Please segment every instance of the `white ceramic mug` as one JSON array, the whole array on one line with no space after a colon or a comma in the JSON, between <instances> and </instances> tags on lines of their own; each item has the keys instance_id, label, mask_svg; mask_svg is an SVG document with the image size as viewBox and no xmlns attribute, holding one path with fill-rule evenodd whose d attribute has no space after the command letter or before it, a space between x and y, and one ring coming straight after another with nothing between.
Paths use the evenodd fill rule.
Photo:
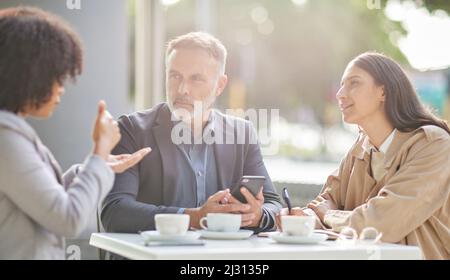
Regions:
<instances>
[{"instance_id":1,"label":"white ceramic mug","mask_svg":"<svg viewBox=\"0 0 450 280\"><path fill-rule=\"evenodd\" d=\"M289 235L300 236L311 236L315 228L316 218L313 216L295 216L287 215L285 216L281 216L281 225L283 234Z\"/></svg>"},{"instance_id":2,"label":"white ceramic mug","mask_svg":"<svg viewBox=\"0 0 450 280\"><path fill-rule=\"evenodd\" d=\"M209 231L226 232L235 232L239 231L241 223L241 214L215 213L208 213L206 217L203 217L200 221L200 226L204 229ZM207 225L204 225L206 221Z\"/></svg>"},{"instance_id":3,"label":"white ceramic mug","mask_svg":"<svg viewBox=\"0 0 450 280\"><path fill-rule=\"evenodd\" d=\"M190 222L190 216L186 214L156 214L154 220L155 218L155 226L157 231L162 235L184 235L188 231Z\"/></svg>"}]
</instances>

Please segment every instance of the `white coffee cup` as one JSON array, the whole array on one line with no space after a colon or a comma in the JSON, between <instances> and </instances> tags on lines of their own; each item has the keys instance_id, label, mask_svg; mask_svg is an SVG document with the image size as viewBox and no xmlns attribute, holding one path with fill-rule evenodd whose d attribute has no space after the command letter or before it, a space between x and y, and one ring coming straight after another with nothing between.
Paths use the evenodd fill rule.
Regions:
<instances>
[{"instance_id":1,"label":"white coffee cup","mask_svg":"<svg viewBox=\"0 0 450 280\"><path fill-rule=\"evenodd\" d=\"M209 231L224 232L235 232L239 231L241 223L241 214L215 213L208 213L206 217L201 218L200 222L200 226L204 229ZM207 225L204 225L206 221Z\"/></svg>"},{"instance_id":2,"label":"white coffee cup","mask_svg":"<svg viewBox=\"0 0 450 280\"><path fill-rule=\"evenodd\" d=\"M186 214L156 214L154 220L155 218L155 222L156 230L162 235L184 235L188 231L190 222L190 216Z\"/></svg>"},{"instance_id":3,"label":"white coffee cup","mask_svg":"<svg viewBox=\"0 0 450 280\"><path fill-rule=\"evenodd\" d=\"M283 234L297 236L311 236L315 228L315 223L316 221L314 216L295 216L287 215L285 216L281 216L281 225Z\"/></svg>"}]
</instances>

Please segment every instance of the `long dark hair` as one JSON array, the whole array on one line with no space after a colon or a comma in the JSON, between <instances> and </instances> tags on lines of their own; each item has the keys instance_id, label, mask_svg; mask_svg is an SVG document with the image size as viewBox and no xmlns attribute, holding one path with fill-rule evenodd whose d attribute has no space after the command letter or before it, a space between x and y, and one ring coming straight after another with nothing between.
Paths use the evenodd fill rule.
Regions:
<instances>
[{"instance_id":1,"label":"long dark hair","mask_svg":"<svg viewBox=\"0 0 450 280\"><path fill-rule=\"evenodd\" d=\"M436 117L421 103L415 90L411 82L406 74L399 64L392 59L384 55L373 52L368 52L360 55L353 60L354 65L368 72L374 79L376 84L384 87L384 91L386 98L384 106L388 119L395 128L403 132L409 132L425 125L432 125L437 126L445 130L450 134L450 129L445 121Z\"/></svg>"},{"instance_id":2,"label":"long dark hair","mask_svg":"<svg viewBox=\"0 0 450 280\"><path fill-rule=\"evenodd\" d=\"M67 77L74 79L82 72L82 48L79 37L66 22L54 15L37 8L27 7L14 7L0 10L0 110L6 110L17 113L29 105L38 108L50 99L52 86L57 81L61 86Z\"/></svg>"}]
</instances>

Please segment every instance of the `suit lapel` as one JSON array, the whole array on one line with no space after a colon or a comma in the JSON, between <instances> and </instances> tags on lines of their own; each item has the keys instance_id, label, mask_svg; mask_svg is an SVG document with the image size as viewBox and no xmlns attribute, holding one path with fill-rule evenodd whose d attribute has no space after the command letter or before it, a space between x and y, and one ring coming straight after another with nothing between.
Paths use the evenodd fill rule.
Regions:
<instances>
[{"instance_id":1,"label":"suit lapel","mask_svg":"<svg viewBox=\"0 0 450 280\"><path fill-rule=\"evenodd\" d=\"M215 123L215 127L214 138L215 136L214 149L219 187L222 189L227 188L231 188L233 183L233 179L234 169L236 157L235 148L235 144L226 144L226 139L233 139L235 142L234 133L234 126L227 122L223 115L216 111Z\"/></svg>"},{"instance_id":2,"label":"suit lapel","mask_svg":"<svg viewBox=\"0 0 450 280\"><path fill-rule=\"evenodd\" d=\"M172 123L171 122L171 114L167 105L162 107L158 113L155 126L153 126L152 131L154 137L161 156L162 171L163 191L165 197L169 194L165 194L165 190L169 190L168 186L176 186L179 176L177 176L176 160L176 147L171 138Z\"/></svg>"}]
</instances>

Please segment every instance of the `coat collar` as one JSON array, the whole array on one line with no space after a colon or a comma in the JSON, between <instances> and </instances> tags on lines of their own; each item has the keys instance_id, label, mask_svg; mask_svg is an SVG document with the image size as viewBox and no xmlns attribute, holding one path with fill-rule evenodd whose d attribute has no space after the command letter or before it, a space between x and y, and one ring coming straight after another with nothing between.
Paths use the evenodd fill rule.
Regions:
<instances>
[{"instance_id":1,"label":"coat collar","mask_svg":"<svg viewBox=\"0 0 450 280\"><path fill-rule=\"evenodd\" d=\"M393 161L399 152L406 141L411 138L411 136L415 134L419 129L409 132L402 132L398 130L395 130L394 136L390 145L385 155L385 161L384 159L385 168L389 168L392 165ZM360 160L367 159L369 155L369 151L363 147L370 146L369 139L367 135L361 132L359 137L351 153L354 156Z\"/></svg>"}]
</instances>

